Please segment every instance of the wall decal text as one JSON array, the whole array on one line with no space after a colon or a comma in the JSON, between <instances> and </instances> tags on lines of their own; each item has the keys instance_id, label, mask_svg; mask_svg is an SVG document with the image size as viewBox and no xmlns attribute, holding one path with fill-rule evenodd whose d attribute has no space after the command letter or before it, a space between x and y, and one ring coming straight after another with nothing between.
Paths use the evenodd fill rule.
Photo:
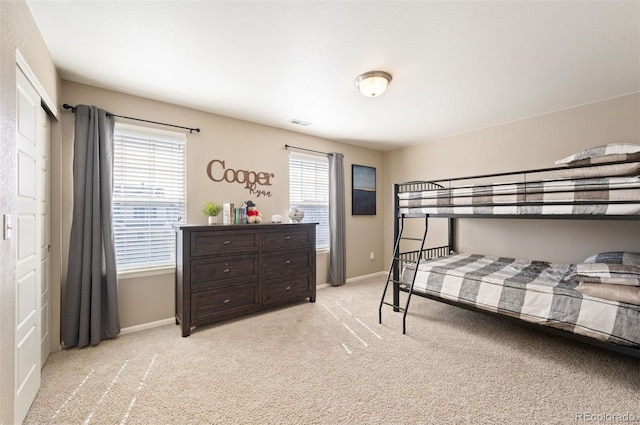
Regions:
<instances>
[{"instance_id":1,"label":"wall decal text","mask_svg":"<svg viewBox=\"0 0 640 425\"><path fill-rule=\"evenodd\" d=\"M215 182L220 182L225 181L231 183L236 183L243 184L244 188L248 189L251 194L257 197L263 196L272 197L271 192L260 187L262 186L272 186L271 180L275 175L266 171L260 172L239 169L227 168L224 160L214 159L209 162L207 166L207 174L210 179Z\"/></svg>"}]
</instances>

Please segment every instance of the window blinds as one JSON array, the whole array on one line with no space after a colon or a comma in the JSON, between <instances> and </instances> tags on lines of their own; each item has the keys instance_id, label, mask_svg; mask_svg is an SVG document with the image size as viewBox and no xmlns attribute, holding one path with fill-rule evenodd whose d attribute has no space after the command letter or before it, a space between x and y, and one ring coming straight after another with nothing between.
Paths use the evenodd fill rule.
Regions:
<instances>
[{"instance_id":1,"label":"window blinds","mask_svg":"<svg viewBox=\"0 0 640 425\"><path fill-rule=\"evenodd\" d=\"M186 180L185 166L186 150L186 135L172 132L149 130L116 123L114 137L114 169L113 214L116 259L119 271L135 269L144 269L175 265L175 231L173 226L179 224L186 215L185 188Z\"/></svg>"},{"instance_id":2,"label":"window blinds","mask_svg":"<svg viewBox=\"0 0 640 425\"><path fill-rule=\"evenodd\" d=\"M290 208L298 208L305 211L304 222L317 222L316 243L316 248L329 248L329 198L328 161L326 156L301 154L291 152L289 156L289 182Z\"/></svg>"}]
</instances>

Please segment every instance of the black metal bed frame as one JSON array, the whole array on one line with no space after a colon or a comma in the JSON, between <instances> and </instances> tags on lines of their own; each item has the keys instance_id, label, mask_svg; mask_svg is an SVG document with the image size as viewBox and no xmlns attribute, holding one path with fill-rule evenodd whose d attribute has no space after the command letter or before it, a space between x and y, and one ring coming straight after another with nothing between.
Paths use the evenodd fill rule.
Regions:
<instances>
[{"instance_id":1,"label":"black metal bed frame","mask_svg":"<svg viewBox=\"0 0 640 425\"><path fill-rule=\"evenodd\" d=\"M457 178L425 181L416 181L394 184L393 190L394 208L394 249L386 283L379 307L379 322L382 323L382 309L384 305L391 306L395 312L403 312L403 333L406 333L406 318L412 294L462 308L496 317L500 317L521 325L578 341L640 359L640 347L631 347L603 341L545 325L529 322L497 312L489 311L467 304L447 299L435 295L412 290L416 274L415 272L411 284L403 283L400 279L400 273L406 263L416 263L423 259L428 259L450 254L454 249L454 218L499 218L532 219L623 220L640 221L640 215L603 215L517 214L401 214L398 194L403 192L451 189L454 182L500 177L519 176L525 184L536 184L542 182L567 180L565 179L527 181L527 177L533 174L541 174L574 168L592 167L592 164L566 167L557 167L502 173L497 173ZM430 217L448 219L448 245L429 248L424 247ZM402 235L407 218L424 218L424 232L422 238L409 238ZM401 242L404 238L421 242L419 250L401 251ZM640 203L640 199L624 201L603 201L583 202L587 204ZM390 283L393 283L393 303L384 301ZM535 202L498 203L501 206L535 205ZM544 205L575 205L577 202L538 202ZM605 165L627 163L638 163L638 160L602 163L594 165ZM400 292L408 293L405 307L400 305ZM473 206L495 206L496 204L487 204L483 205L474 204Z\"/></svg>"}]
</instances>

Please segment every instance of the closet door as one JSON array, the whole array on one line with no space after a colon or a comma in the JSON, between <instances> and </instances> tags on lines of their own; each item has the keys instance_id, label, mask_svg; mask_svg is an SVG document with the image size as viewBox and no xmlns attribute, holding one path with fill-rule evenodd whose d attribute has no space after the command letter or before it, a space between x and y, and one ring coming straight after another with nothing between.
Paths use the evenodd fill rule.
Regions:
<instances>
[{"instance_id":1,"label":"closet door","mask_svg":"<svg viewBox=\"0 0 640 425\"><path fill-rule=\"evenodd\" d=\"M17 148L17 195L16 216L13 222L15 226L16 275L15 290L16 301L15 308L15 375L14 424L22 422L40 386L41 340L40 322L41 318L40 304L41 290L41 226L40 175L41 101L38 94L21 70L17 66L16 70L17 122L16 128Z\"/></svg>"}]
</instances>

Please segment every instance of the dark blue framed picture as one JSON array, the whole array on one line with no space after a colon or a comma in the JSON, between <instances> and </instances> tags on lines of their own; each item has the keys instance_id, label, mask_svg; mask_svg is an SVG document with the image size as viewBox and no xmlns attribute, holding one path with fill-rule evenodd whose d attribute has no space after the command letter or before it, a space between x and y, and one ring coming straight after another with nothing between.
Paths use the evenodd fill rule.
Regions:
<instances>
[{"instance_id":1,"label":"dark blue framed picture","mask_svg":"<svg viewBox=\"0 0 640 425\"><path fill-rule=\"evenodd\" d=\"M352 164L352 215L376 215L376 169L372 167Z\"/></svg>"}]
</instances>

